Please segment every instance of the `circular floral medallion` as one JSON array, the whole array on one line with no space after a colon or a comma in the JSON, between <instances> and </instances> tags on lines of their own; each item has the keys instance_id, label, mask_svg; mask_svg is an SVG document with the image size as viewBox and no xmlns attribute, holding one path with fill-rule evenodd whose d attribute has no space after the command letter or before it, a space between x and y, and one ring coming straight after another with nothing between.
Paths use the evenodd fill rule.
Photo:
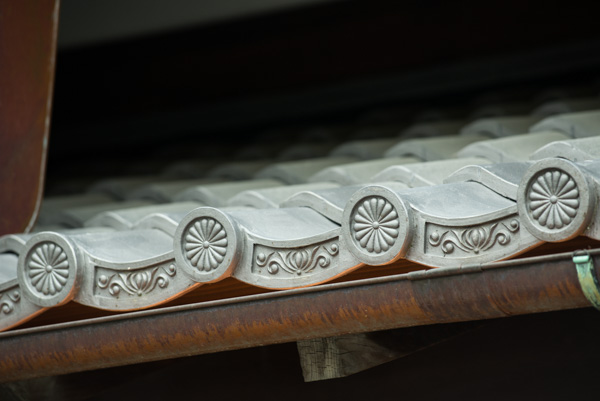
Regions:
<instances>
[{"instance_id":1,"label":"circular floral medallion","mask_svg":"<svg viewBox=\"0 0 600 401\"><path fill-rule=\"evenodd\" d=\"M67 284L69 275L69 265L66 253L60 246L53 243L45 242L36 246L32 251L26 264L27 273L32 287L40 293L46 295L54 295L61 291Z\"/></svg>"},{"instance_id":2,"label":"circular floral medallion","mask_svg":"<svg viewBox=\"0 0 600 401\"><path fill-rule=\"evenodd\" d=\"M223 260L227 251L228 241L226 232L224 228L219 222L212 218L206 217L195 222L188 230L184 238L184 243L185 255L192 265L202 271L208 272L216 269Z\"/></svg>"},{"instance_id":3,"label":"circular floral medallion","mask_svg":"<svg viewBox=\"0 0 600 401\"><path fill-rule=\"evenodd\" d=\"M385 199L381 197L372 197L365 200L357 207L353 217L352 225L354 233L354 237L360 246L371 253L381 253L387 251L396 241L399 235L399 228L400 224L397 212L391 204Z\"/></svg>"},{"instance_id":4,"label":"circular floral medallion","mask_svg":"<svg viewBox=\"0 0 600 401\"><path fill-rule=\"evenodd\" d=\"M568 173L555 169L543 172L536 177L529 189L528 198L528 204L531 215L534 220L542 226L551 229L560 229L571 223L574 219L577 213L580 203L580 196L579 191L574 179Z\"/></svg>"}]
</instances>

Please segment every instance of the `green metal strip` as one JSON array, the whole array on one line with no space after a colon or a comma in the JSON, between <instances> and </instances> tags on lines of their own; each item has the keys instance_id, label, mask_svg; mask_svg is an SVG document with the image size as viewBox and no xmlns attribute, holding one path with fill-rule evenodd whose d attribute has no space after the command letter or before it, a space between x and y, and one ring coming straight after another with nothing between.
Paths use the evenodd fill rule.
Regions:
<instances>
[{"instance_id":1,"label":"green metal strip","mask_svg":"<svg viewBox=\"0 0 600 401\"><path fill-rule=\"evenodd\" d=\"M593 260L587 252L579 251L573 255L573 261L576 266L579 281L583 292L585 296L596 309L600 310L600 288Z\"/></svg>"}]
</instances>

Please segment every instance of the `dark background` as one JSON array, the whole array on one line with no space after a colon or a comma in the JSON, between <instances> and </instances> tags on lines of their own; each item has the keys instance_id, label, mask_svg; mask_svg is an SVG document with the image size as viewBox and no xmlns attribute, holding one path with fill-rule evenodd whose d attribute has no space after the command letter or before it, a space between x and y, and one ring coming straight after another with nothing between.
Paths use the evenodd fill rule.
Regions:
<instances>
[{"instance_id":1,"label":"dark background","mask_svg":"<svg viewBox=\"0 0 600 401\"><path fill-rule=\"evenodd\" d=\"M50 147L50 175L66 160L81 158L150 155L170 144L190 142L203 149L216 142L236 148L253 142L266 130L278 132L277 139L295 141L293 128L327 124L356 124L367 111L388 106L407 111L388 118L404 119L423 109L469 105L473 98L486 92L516 88L533 93L540 88L595 80L600 62L600 38L596 14L583 4L547 1L434 1L380 1L374 0L324 3L141 36L62 49L58 52Z\"/></svg>"}]
</instances>

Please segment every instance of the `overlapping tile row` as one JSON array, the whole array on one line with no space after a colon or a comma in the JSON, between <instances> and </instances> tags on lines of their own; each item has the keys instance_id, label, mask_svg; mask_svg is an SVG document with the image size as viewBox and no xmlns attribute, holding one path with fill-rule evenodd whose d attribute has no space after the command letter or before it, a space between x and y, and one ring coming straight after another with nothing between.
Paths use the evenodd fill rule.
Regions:
<instances>
[{"instance_id":1,"label":"overlapping tile row","mask_svg":"<svg viewBox=\"0 0 600 401\"><path fill-rule=\"evenodd\" d=\"M565 241L581 234L600 241L600 223L596 208L600 181L600 112L567 114L543 120L529 134L507 136L504 128L496 140L467 133L460 149L452 149L446 137L399 141L394 147L385 142L387 157L358 161L334 154L352 152L350 144L338 147L329 160L272 163L245 181L146 182L132 192L149 199L171 194L176 187L180 194L161 204L152 203L120 211L117 203L86 220L84 229L56 230L0 238L0 331L14 327L46 310L73 301L96 308L117 311L141 309L159 305L200 286L232 277L251 285L271 289L297 288L326 282L363 266L391 264L402 258L435 268L494 261L513 257L543 243ZM511 124L524 123L516 118ZM114 193L124 187L112 187Z\"/></svg>"}]
</instances>

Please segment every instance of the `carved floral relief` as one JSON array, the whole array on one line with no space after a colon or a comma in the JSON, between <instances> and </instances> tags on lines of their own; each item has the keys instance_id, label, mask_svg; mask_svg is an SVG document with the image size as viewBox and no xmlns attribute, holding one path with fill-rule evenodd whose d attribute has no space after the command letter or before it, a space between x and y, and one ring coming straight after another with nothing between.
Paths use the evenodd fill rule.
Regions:
<instances>
[{"instance_id":1,"label":"carved floral relief","mask_svg":"<svg viewBox=\"0 0 600 401\"><path fill-rule=\"evenodd\" d=\"M26 263L27 275L33 288L44 295L54 295L61 291L68 282L69 270L69 265L66 253L61 247L53 243L45 242L36 246L32 251Z\"/></svg>"},{"instance_id":2,"label":"carved floral relief","mask_svg":"<svg viewBox=\"0 0 600 401\"><path fill-rule=\"evenodd\" d=\"M517 219L513 218L512 219L468 228L446 227L430 224L428 224L427 231L427 241L429 246L426 247L426 252L431 253L436 249L440 249L443 256L454 254L456 250L469 254L477 254L509 245L520 229L520 225Z\"/></svg>"},{"instance_id":3,"label":"carved floral relief","mask_svg":"<svg viewBox=\"0 0 600 401\"><path fill-rule=\"evenodd\" d=\"M185 257L189 260L192 265L200 270L208 272L217 268L224 259L227 249L228 241L226 232L223 226L217 220L207 217L199 220L192 225L184 236L184 241Z\"/></svg>"},{"instance_id":4,"label":"carved floral relief","mask_svg":"<svg viewBox=\"0 0 600 401\"><path fill-rule=\"evenodd\" d=\"M333 260L339 253L339 246L336 239L323 243L300 248L286 249L277 249L259 245L255 246L253 266L253 271L256 272L264 268L272 276L284 273L298 276L311 273L318 267L324 269L330 266Z\"/></svg>"},{"instance_id":5,"label":"carved floral relief","mask_svg":"<svg viewBox=\"0 0 600 401\"><path fill-rule=\"evenodd\" d=\"M124 293L133 296L142 296L151 293L157 288L163 289L168 287L170 281L176 274L176 266L172 263L167 266L160 266L128 272L115 272L104 269L101 270L97 276L96 284L99 289L106 290L112 297L117 297Z\"/></svg>"},{"instance_id":6,"label":"carved floral relief","mask_svg":"<svg viewBox=\"0 0 600 401\"><path fill-rule=\"evenodd\" d=\"M381 197L371 197L358 206L351 221L353 234L357 244L370 253L378 254L387 251L395 242L399 235L399 220L397 212L391 204L385 199Z\"/></svg>"}]
</instances>

